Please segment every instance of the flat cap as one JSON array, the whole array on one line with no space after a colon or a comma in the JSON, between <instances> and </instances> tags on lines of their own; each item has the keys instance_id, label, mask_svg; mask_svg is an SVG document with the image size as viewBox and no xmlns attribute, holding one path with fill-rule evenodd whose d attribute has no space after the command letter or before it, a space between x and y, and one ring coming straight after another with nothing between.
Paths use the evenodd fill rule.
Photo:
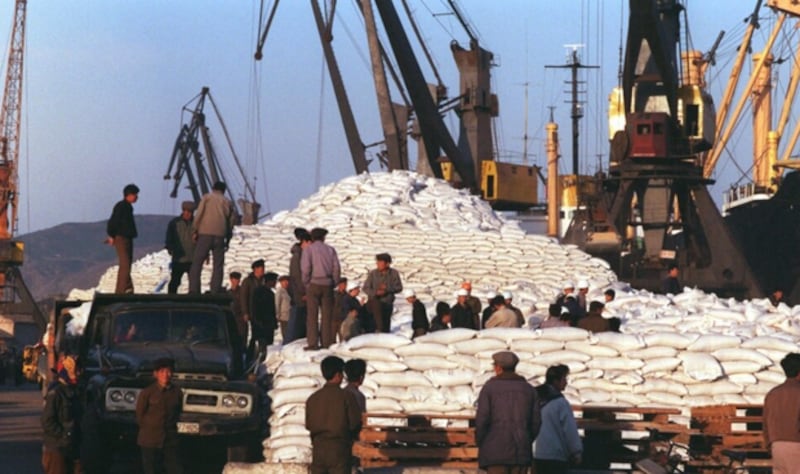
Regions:
<instances>
[{"instance_id":1,"label":"flat cap","mask_svg":"<svg viewBox=\"0 0 800 474\"><path fill-rule=\"evenodd\" d=\"M265 272L264 279L266 281L277 281L278 279L278 274L274 272L267 272L266 274Z\"/></svg>"},{"instance_id":2,"label":"flat cap","mask_svg":"<svg viewBox=\"0 0 800 474\"><path fill-rule=\"evenodd\" d=\"M181 204L181 209L184 211L188 211L193 212L195 209L195 203L192 201L183 201Z\"/></svg>"},{"instance_id":3,"label":"flat cap","mask_svg":"<svg viewBox=\"0 0 800 474\"><path fill-rule=\"evenodd\" d=\"M265 260L263 259L257 259L259 260L255 260L251 265L251 269L254 269L260 267L264 267L265 265Z\"/></svg>"},{"instance_id":4,"label":"flat cap","mask_svg":"<svg viewBox=\"0 0 800 474\"><path fill-rule=\"evenodd\" d=\"M233 271L229 273L229 278L237 279L241 279L242 276L240 272L236 271Z\"/></svg>"},{"instance_id":5,"label":"flat cap","mask_svg":"<svg viewBox=\"0 0 800 474\"><path fill-rule=\"evenodd\" d=\"M493 354L492 357L494 364L500 367L504 370L513 370L519 362L519 358L513 352L509 351L501 351Z\"/></svg>"},{"instance_id":6,"label":"flat cap","mask_svg":"<svg viewBox=\"0 0 800 474\"><path fill-rule=\"evenodd\" d=\"M383 261L387 263L392 263L392 258L390 254L388 253L380 253L375 256L376 260L381 261Z\"/></svg>"}]
</instances>

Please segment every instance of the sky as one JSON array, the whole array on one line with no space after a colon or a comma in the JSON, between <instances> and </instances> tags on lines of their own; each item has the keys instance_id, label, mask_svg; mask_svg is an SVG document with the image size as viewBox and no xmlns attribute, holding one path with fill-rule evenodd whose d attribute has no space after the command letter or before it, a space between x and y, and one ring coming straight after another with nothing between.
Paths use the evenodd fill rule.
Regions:
<instances>
[{"instance_id":1,"label":"sky","mask_svg":"<svg viewBox=\"0 0 800 474\"><path fill-rule=\"evenodd\" d=\"M20 170L20 202L18 235L68 222L91 222L107 219L124 186L132 181L141 188L136 214L178 214L181 200L190 196L184 189L176 200L169 197L173 182L163 179L183 119L182 108L207 85L229 129L234 146L265 213L291 209L320 186L351 176L354 172L308 1L284 0L280 4L260 62L254 61L260 0L78 0L74 1L28 0ZM586 90L581 137L582 172L593 172L608 161L606 113L608 94L617 81L623 23L627 23L627 0L459 0L459 5L485 48L494 52L493 84L500 101L500 116L495 123L500 159L515 161L523 160L526 108L529 162L544 165L544 127L552 105L561 133L562 172L569 172L569 111L565 70L544 68L566 62L570 44L580 44L581 62L602 67L582 74ZM363 24L353 0L337 2L333 43L364 144L382 140ZM755 1L686 0L692 41L697 50L707 51L721 28L729 31L713 75L712 94L718 102L727 75L723 68L729 64ZM468 36L441 0L408 0L451 97L458 95L458 76L448 47L452 40L468 45ZM735 166L721 165L713 196L741 177ZM10 34L13 1L0 6L0 26ZM212 138L233 172L230 158L223 150L222 130L211 123ZM452 127L457 123L451 113L445 121ZM429 82L434 80L429 67L423 67ZM767 34L763 26L756 38Z\"/></svg>"}]
</instances>

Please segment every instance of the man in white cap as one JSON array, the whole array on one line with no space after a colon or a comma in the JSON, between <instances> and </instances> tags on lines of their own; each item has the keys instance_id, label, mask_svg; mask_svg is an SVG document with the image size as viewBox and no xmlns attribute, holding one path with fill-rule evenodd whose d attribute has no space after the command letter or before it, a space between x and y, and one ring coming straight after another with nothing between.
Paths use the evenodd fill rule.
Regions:
<instances>
[{"instance_id":1,"label":"man in white cap","mask_svg":"<svg viewBox=\"0 0 800 474\"><path fill-rule=\"evenodd\" d=\"M512 311L516 314L518 323L516 327L522 327L525 321L524 316L521 310L517 307L512 304L513 298L513 293L510 291L506 291L501 295L504 297L505 303L506 308Z\"/></svg>"},{"instance_id":2,"label":"man in white cap","mask_svg":"<svg viewBox=\"0 0 800 474\"><path fill-rule=\"evenodd\" d=\"M481 328L485 328L487 322L491 316L494 312L494 308L492 307L491 302L495 297L500 294L496 291L491 291L486 294L487 302L487 307L483 310L481 318Z\"/></svg>"},{"instance_id":3,"label":"man in white cap","mask_svg":"<svg viewBox=\"0 0 800 474\"><path fill-rule=\"evenodd\" d=\"M454 328L459 327L473 329L477 329L475 322L475 317L467 302L470 295L466 289L462 288L456 292L457 301L451 308L452 321L451 326Z\"/></svg>"},{"instance_id":4,"label":"man in white cap","mask_svg":"<svg viewBox=\"0 0 800 474\"><path fill-rule=\"evenodd\" d=\"M412 339L425 334L429 331L430 325L427 315L426 309L423 303L418 300L414 290L410 289L407 289L402 293L407 302L412 305L412 326L413 334Z\"/></svg>"},{"instance_id":5,"label":"man in white cap","mask_svg":"<svg viewBox=\"0 0 800 474\"><path fill-rule=\"evenodd\" d=\"M556 300L556 303L563 308L566 308L571 316L574 323L573 326L578 323L576 322L585 315L585 311L582 311L580 306L577 301L575 292L575 285L570 281L566 281L563 286L563 290Z\"/></svg>"},{"instance_id":6,"label":"man in white cap","mask_svg":"<svg viewBox=\"0 0 800 474\"><path fill-rule=\"evenodd\" d=\"M537 392L525 378L515 373L515 368L520 359L512 352L504 351L493 354L493 365L495 376L488 380L480 392L477 406L475 431L478 448L478 466L490 473L527 473L532 463L532 445L540 430L541 420Z\"/></svg>"},{"instance_id":7,"label":"man in white cap","mask_svg":"<svg viewBox=\"0 0 800 474\"><path fill-rule=\"evenodd\" d=\"M343 297L342 306L342 310L345 315L344 319L340 325L339 332L340 341L343 342L364 332L362 321L369 318L363 318L363 307L358 298L360 290L360 283L355 281L348 281L346 288L347 294Z\"/></svg>"}]
</instances>

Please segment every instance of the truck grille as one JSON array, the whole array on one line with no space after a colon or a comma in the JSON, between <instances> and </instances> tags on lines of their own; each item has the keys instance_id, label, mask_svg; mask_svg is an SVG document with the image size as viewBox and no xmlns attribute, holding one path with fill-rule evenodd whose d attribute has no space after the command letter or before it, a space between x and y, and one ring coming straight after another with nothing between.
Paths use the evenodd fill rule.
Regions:
<instances>
[{"instance_id":1,"label":"truck grille","mask_svg":"<svg viewBox=\"0 0 800 474\"><path fill-rule=\"evenodd\" d=\"M185 403L188 405L198 405L215 407L217 404L218 397L215 395L187 394Z\"/></svg>"}]
</instances>

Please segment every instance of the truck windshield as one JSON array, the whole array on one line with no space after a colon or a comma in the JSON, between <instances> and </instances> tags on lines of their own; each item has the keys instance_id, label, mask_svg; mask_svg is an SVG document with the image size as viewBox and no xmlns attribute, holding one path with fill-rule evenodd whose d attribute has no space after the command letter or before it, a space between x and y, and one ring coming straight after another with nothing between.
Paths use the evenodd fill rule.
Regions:
<instances>
[{"instance_id":1,"label":"truck windshield","mask_svg":"<svg viewBox=\"0 0 800 474\"><path fill-rule=\"evenodd\" d=\"M114 319L114 332L113 342L117 344L149 342L177 343L196 344L206 342L212 342L227 343L224 314L210 311L186 310L149 309L126 312L117 314Z\"/></svg>"}]
</instances>

